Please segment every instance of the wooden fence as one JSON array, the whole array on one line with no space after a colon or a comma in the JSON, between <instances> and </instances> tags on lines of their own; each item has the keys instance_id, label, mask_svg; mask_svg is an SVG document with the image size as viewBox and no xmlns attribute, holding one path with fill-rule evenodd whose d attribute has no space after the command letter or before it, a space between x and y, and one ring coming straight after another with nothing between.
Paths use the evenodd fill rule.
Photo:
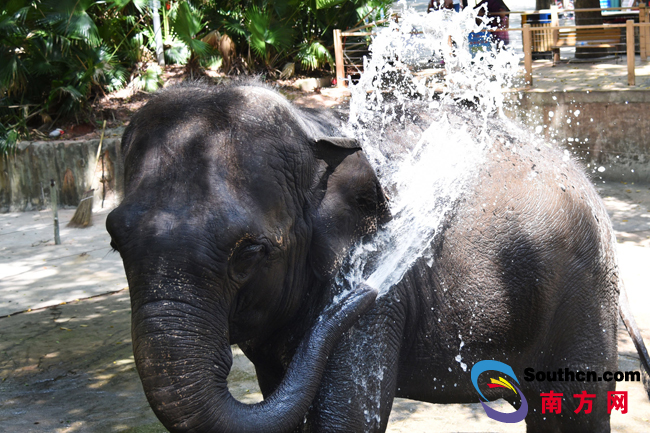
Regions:
<instances>
[{"instance_id":1,"label":"wooden fence","mask_svg":"<svg viewBox=\"0 0 650 433\"><path fill-rule=\"evenodd\" d=\"M333 29L334 39L334 44L337 87L344 87L347 74L345 70L346 66L360 74L363 69L363 59L364 55L368 54L368 42L367 38L375 34L374 32L366 30L388 22L389 19L385 19L344 31L337 29ZM399 19L397 15L393 15L391 19ZM356 40L348 41L347 38L353 38Z\"/></svg>"},{"instance_id":2,"label":"wooden fence","mask_svg":"<svg viewBox=\"0 0 650 433\"><path fill-rule=\"evenodd\" d=\"M512 11L508 14L546 13L551 15L551 24L533 26L527 23L520 28L492 29L487 31L503 31L522 32L522 37L524 58L525 80L528 86L533 86L532 61L534 46L554 49L554 61L559 60L559 48L564 46L597 47L605 47L611 45L605 41L599 41L592 38L580 44L580 36L576 37L579 41L567 43L563 45L561 39L568 40L570 35L602 32L604 34L613 29L625 29L625 49L620 51L625 53L627 58L628 78L628 85L635 86L635 70L636 34L635 29L638 29L638 43L641 60L646 61L650 51L650 10L644 5L637 7L575 9L564 9L563 13L574 12L620 11L639 11L639 23L628 19L625 24L610 24L571 26L559 26L559 10L555 5L551 9L531 12ZM367 38L375 33L369 29L389 20L384 20L344 31L334 29L334 41L337 87L344 87L346 82L346 68L360 74L363 67L362 55L367 54ZM362 39L349 42L349 38Z\"/></svg>"}]
</instances>

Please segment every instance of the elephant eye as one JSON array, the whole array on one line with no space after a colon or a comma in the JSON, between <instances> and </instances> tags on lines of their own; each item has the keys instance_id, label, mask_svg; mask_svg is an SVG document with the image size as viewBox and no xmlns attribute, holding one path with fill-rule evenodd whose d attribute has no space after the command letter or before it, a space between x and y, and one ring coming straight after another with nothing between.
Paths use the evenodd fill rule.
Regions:
<instances>
[{"instance_id":1,"label":"elephant eye","mask_svg":"<svg viewBox=\"0 0 650 433\"><path fill-rule=\"evenodd\" d=\"M231 276L240 279L246 278L251 271L265 256L266 249L263 244L248 244L248 245L241 247L236 251L231 264Z\"/></svg>"},{"instance_id":2,"label":"elephant eye","mask_svg":"<svg viewBox=\"0 0 650 433\"><path fill-rule=\"evenodd\" d=\"M240 249L237 253L237 260L249 260L254 258L258 255L265 249L264 245L258 244L250 244Z\"/></svg>"}]
</instances>

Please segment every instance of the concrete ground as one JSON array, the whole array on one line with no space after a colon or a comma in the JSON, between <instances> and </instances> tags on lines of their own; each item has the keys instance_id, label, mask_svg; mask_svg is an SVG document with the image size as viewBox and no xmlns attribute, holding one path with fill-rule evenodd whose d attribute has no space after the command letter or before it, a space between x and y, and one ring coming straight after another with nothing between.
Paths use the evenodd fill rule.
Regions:
<instances>
[{"instance_id":1,"label":"concrete ground","mask_svg":"<svg viewBox=\"0 0 650 433\"><path fill-rule=\"evenodd\" d=\"M626 57L608 58L604 60L580 61L567 57L554 66L552 61L542 59L533 61L533 85L516 89L531 92L563 92L586 91L615 91L624 93L631 91L645 91L650 90L650 58L643 62L637 54L635 61L635 86L629 86L628 81ZM349 95L348 89L324 88L320 92L327 96L335 97ZM524 71L523 57L520 63L519 77L523 83ZM322 104L322 99L315 95L310 98ZM301 98L308 101L309 99Z\"/></svg>"},{"instance_id":2,"label":"concrete ground","mask_svg":"<svg viewBox=\"0 0 650 433\"><path fill-rule=\"evenodd\" d=\"M615 91L646 90L650 89L650 59L642 62L639 55L635 57L635 86L628 86L627 65L626 55L615 59L611 58L606 60L590 61L586 62L568 58L554 66L551 60L537 60L533 62L533 84L529 91L537 92L541 91L545 92L552 91L558 92L583 90L596 91L617 90Z\"/></svg>"},{"instance_id":3,"label":"concrete ground","mask_svg":"<svg viewBox=\"0 0 650 433\"><path fill-rule=\"evenodd\" d=\"M95 226L88 229L62 229L62 246L53 246L50 212L0 214L0 316L0 357L0 430L15 432L165 432L148 406L133 361L130 333L130 304L119 256L110 252L108 236L103 228L107 212L95 212ZM647 289L650 271L650 186L607 182L598 186L611 216L617 234L621 271L626 283L633 311L646 340L650 344L650 293ZM388 432L481 431L524 432L524 424L501 424L486 417L480 405L439 405L396 399ZM640 383L620 383L618 389L629 390L629 412L624 415L615 412L612 418L613 432L637 432L650 430L650 404ZM229 387L239 400L250 403L261 399L252 366L238 349L234 347L235 363L229 378ZM639 370L637 355L623 327L619 331L619 370ZM71 218L73 211L61 211L62 226ZM118 289L114 294L88 297ZM507 404L497 402L506 412ZM30 312L13 314L31 308Z\"/></svg>"},{"instance_id":4,"label":"concrete ground","mask_svg":"<svg viewBox=\"0 0 650 433\"><path fill-rule=\"evenodd\" d=\"M93 226L83 229L74 229L65 227L74 213L74 209L59 210L61 246L54 245L53 217L50 211L0 214L0 316L5 316L12 313L54 305L124 289L127 285L120 256L112 252L104 224L108 209L96 210L93 215Z\"/></svg>"}]
</instances>

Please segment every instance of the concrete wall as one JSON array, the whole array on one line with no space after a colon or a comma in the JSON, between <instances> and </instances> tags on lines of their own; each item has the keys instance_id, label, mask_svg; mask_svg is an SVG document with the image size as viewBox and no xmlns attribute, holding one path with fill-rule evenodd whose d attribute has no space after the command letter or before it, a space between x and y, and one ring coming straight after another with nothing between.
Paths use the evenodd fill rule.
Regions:
<instances>
[{"instance_id":1,"label":"concrete wall","mask_svg":"<svg viewBox=\"0 0 650 433\"><path fill-rule=\"evenodd\" d=\"M639 181L650 182L650 91L629 90L623 91L560 92L553 93L537 92L511 93L510 99L518 102L508 115L518 119L548 140L554 141L566 147L582 160L594 177L612 181ZM602 166L605 171L597 171Z\"/></svg>"},{"instance_id":2,"label":"concrete wall","mask_svg":"<svg viewBox=\"0 0 650 433\"><path fill-rule=\"evenodd\" d=\"M582 160L594 179L621 181L650 181L650 91L629 91L559 92L511 92L508 97L514 104L508 115L519 120L530 127L532 133L539 134L566 147ZM55 179L59 187L60 205L76 208L86 189L95 188L95 207L101 206L102 190L102 168L100 162L94 174L96 152L99 139L88 141L23 142L19 144L15 157L0 158L0 212L37 209L49 206L49 179ZM123 194L121 158L118 145L122 131L112 131L104 141L103 150L107 206L119 202ZM597 170L604 166L604 171Z\"/></svg>"},{"instance_id":3,"label":"concrete wall","mask_svg":"<svg viewBox=\"0 0 650 433\"><path fill-rule=\"evenodd\" d=\"M97 150L100 140L79 141L20 142L14 155L4 158L0 157L0 212L41 209L50 206L50 180L54 179L58 188L60 207L76 207L87 189L95 188L94 207L100 207L104 195L102 188L102 173L106 188L105 199L105 207L121 199L123 189L122 182L123 173L119 149L120 137L110 137L117 134L107 134L108 138L104 139L99 163L95 171ZM104 163L104 168L102 172L102 158Z\"/></svg>"}]
</instances>

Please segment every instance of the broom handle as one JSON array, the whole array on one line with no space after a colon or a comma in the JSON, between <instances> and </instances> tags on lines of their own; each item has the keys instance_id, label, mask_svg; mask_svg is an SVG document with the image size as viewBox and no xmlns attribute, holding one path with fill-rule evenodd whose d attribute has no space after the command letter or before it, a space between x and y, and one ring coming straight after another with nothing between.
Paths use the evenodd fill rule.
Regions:
<instances>
[{"instance_id":1,"label":"broom handle","mask_svg":"<svg viewBox=\"0 0 650 433\"><path fill-rule=\"evenodd\" d=\"M106 124L106 120L104 120L103 123L102 130L100 138L100 140L97 151L96 160L96 164L93 173L93 182L91 182L91 190L93 189L94 177L97 170L98 165L99 161L99 157L101 152L104 136Z\"/></svg>"}]
</instances>

